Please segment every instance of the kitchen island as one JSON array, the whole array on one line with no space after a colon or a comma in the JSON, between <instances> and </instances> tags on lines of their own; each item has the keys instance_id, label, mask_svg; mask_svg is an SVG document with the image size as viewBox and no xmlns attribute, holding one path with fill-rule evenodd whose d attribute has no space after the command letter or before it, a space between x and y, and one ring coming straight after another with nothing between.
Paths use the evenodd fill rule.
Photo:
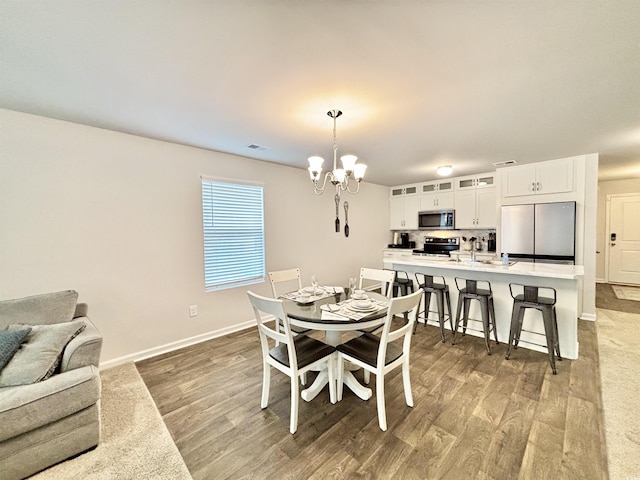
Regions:
<instances>
[{"instance_id":1,"label":"kitchen island","mask_svg":"<svg viewBox=\"0 0 640 480\"><path fill-rule=\"evenodd\" d=\"M573 265L516 262L504 267L499 261L489 262L475 262L415 256L405 253L389 254L385 252L383 259L385 268L406 271L415 282L415 273L422 273L444 277L451 293L452 315L455 321L458 293L455 283L455 277L489 281L493 290L498 339L502 344L508 342L513 301L509 289L509 283L514 283L555 288L557 292L556 308L560 350L563 358L576 359L578 355L577 321L580 314L578 306L582 304L580 283L584 273L584 266ZM519 346L547 353L541 313L533 309L526 309ZM480 312L478 302L471 302L468 335L483 336ZM428 324L438 325L436 313L430 313ZM432 310L436 302L432 297ZM517 353L512 358L517 358Z\"/></svg>"}]
</instances>

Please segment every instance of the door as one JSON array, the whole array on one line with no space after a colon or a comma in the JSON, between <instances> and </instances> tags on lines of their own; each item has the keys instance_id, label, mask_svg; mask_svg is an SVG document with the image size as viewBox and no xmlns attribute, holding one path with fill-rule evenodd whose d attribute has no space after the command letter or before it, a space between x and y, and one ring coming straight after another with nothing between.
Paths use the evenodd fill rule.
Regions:
<instances>
[{"instance_id":1,"label":"door","mask_svg":"<svg viewBox=\"0 0 640 480\"><path fill-rule=\"evenodd\" d=\"M571 257L575 260L575 220L576 202L558 202L554 203L535 204L535 255Z\"/></svg>"},{"instance_id":2,"label":"door","mask_svg":"<svg viewBox=\"0 0 640 480\"><path fill-rule=\"evenodd\" d=\"M496 210L496 188L486 188L476 190L476 228L496 228L497 213Z\"/></svg>"},{"instance_id":3,"label":"door","mask_svg":"<svg viewBox=\"0 0 640 480\"><path fill-rule=\"evenodd\" d=\"M404 228L404 198L400 196L401 197L394 197L390 198L390 230L400 230Z\"/></svg>"},{"instance_id":4,"label":"door","mask_svg":"<svg viewBox=\"0 0 640 480\"><path fill-rule=\"evenodd\" d=\"M640 195L631 195L629 196L611 196L610 201L608 259L609 257L609 270L608 281L614 283L640 284L640 221Z\"/></svg>"},{"instance_id":5,"label":"door","mask_svg":"<svg viewBox=\"0 0 640 480\"><path fill-rule=\"evenodd\" d=\"M501 231L501 251L513 255L528 255L532 256L534 252L534 205L523 205L503 206L501 212L502 212Z\"/></svg>"},{"instance_id":6,"label":"door","mask_svg":"<svg viewBox=\"0 0 640 480\"><path fill-rule=\"evenodd\" d=\"M476 228L475 225L476 211L475 206L476 202L475 197L475 190L471 189L472 190L455 191L455 225L456 229L471 229Z\"/></svg>"}]
</instances>

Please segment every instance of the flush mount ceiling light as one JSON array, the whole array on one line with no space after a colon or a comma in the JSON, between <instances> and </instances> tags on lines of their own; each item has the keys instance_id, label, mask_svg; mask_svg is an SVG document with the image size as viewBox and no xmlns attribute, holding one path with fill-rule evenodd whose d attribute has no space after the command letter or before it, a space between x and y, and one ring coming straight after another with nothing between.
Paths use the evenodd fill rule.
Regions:
<instances>
[{"instance_id":1,"label":"flush mount ceiling light","mask_svg":"<svg viewBox=\"0 0 640 480\"><path fill-rule=\"evenodd\" d=\"M441 176L447 176L451 174L453 170L452 166L450 165L443 165L437 167L436 172Z\"/></svg>"},{"instance_id":2,"label":"flush mount ceiling light","mask_svg":"<svg viewBox=\"0 0 640 480\"><path fill-rule=\"evenodd\" d=\"M336 121L337 117L342 116L342 111L333 109L326 113L333 119L333 170L325 173L322 183L320 185L320 180L322 169L323 158L318 156L312 156L308 158L309 164L308 170L314 187L314 192L319 195L323 193L328 180L336 189L336 194L339 199L340 190L345 190L352 194L358 193L360 183L364 176L367 165L356 163L358 157L354 155L344 155L340 158L342 163L342 168L337 168L337 155L338 147L336 137ZM351 187L354 182L350 180L355 180L356 186L354 191Z\"/></svg>"}]
</instances>

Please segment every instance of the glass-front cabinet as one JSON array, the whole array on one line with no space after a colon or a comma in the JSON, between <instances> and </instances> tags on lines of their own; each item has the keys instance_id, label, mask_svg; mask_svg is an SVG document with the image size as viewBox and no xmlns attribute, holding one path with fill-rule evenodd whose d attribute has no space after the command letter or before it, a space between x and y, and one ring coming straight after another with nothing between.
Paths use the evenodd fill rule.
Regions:
<instances>
[{"instance_id":1,"label":"glass-front cabinet","mask_svg":"<svg viewBox=\"0 0 640 480\"><path fill-rule=\"evenodd\" d=\"M495 172L489 173L456 178L456 190L472 189L481 188L489 188L495 186Z\"/></svg>"},{"instance_id":2,"label":"glass-front cabinet","mask_svg":"<svg viewBox=\"0 0 640 480\"><path fill-rule=\"evenodd\" d=\"M421 195L420 202L420 211L451 209L454 209L454 196L453 192L454 188L454 183L453 178L445 181L435 181L422 184L420 190Z\"/></svg>"}]
</instances>

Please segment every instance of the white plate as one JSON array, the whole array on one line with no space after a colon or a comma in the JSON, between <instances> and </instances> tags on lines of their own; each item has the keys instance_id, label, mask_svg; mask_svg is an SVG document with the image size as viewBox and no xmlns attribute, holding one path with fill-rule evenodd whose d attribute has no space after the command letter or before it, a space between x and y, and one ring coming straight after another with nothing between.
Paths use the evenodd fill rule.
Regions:
<instances>
[{"instance_id":1,"label":"white plate","mask_svg":"<svg viewBox=\"0 0 640 480\"><path fill-rule=\"evenodd\" d=\"M355 295L355 294L351 297L355 300L363 300L368 299L368 296L365 294L359 295Z\"/></svg>"},{"instance_id":2,"label":"white plate","mask_svg":"<svg viewBox=\"0 0 640 480\"><path fill-rule=\"evenodd\" d=\"M309 287L305 287L301 290L305 293L313 294L314 290L312 286L307 286ZM324 292L324 288L319 286L317 287L316 288L316 293L320 293Z\"/></svg>"},{"instance_id":3,"label":"white plate","mask_svg":"<svg viewBox=\"0 0 640 480\"><path fill-rule=\"evenodd\" d=\"M372 304L368 307L366 308L362 308L358 307L354 304L350 304L346 307L349 309L356 312L371 312L375 310L376 310L376 306Z\"/></svg>"},{"instance_id":4,"label":"white plate","mask_svg":"<svg viewBox=\"0 0 640 480\"><path fill-rule=\"evenodd\" d=\"M314 302L316 299L317 298L312 296L308 299L304 299L300 297L296 298L295 302L301 305L306 305L314 303Z\"/></svg>"},{"instance_id":5,"label":"white plate","mask_svg":"<svg viewBox=\"0 0 640 480\"><path fill-rule=\"evenodd\" d=\"M366 309L372 308L373 304L371 301L367 300L357 300L351 303L357 308Z\"/></svg>"}]
</instances>

